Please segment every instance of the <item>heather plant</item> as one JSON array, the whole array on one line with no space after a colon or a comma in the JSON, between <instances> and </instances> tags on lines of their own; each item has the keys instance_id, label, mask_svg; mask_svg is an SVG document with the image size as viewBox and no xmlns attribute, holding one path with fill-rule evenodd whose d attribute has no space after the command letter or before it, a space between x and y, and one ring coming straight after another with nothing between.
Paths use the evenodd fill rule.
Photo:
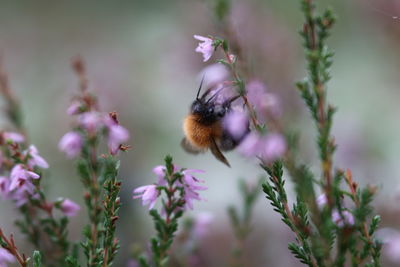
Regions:
<instances>
[{"instance_id":1,"label":"heather plant","mask_svg":"<svg viewBox=\"0 0 400 267\"><path fill-rule=\"evenodd\" d=\"M308 162L299 151L299 133L294 134L290 126L284 124L281 115L284 107L277 95L267 90L265 84L251 73L246 60L246 52L229 26L230 0L216 0L214 7L215 20L221 35L193 35L198 44L194 51L201 54L203 62L215 61L201 72L202 84L211 96L214 104L225 109L219 124L237 142L236 151L252 165L255 172L263 172L264 176L252 184L243 179L239 181L240 205L232 204L227 208L233 243L225 248L231 250L230 259L222 260L232 266L249 266L245 251L254 227L252 223L256 201L264 194L264 204L269 204L293 234L288 249L301 263L310 266L380 266L381 243L374 236L381 218L374 213L371 203L377 190L374 186L361 187L353 178L351 170L336 166L334 158L337 145L331 132L336 108L328 100L328 85L334 54L326 44L336 20L333 11L327 9L318 14L313 0L300 0L300 8L305 20L300 29L306 64L306 77L295 84L315 126L316 133L315 142L318 153L318 169L311 169L316 165ZM72 63L72 68L78 79L79 85L67 110L72 122L70 130L61 137L58 146L68 159L74 160L77 174L81 182L88 220L82 231L82 239L73 241L68 236L69 220L79 212L81 207L71 199L61 197L51 201L41 182L47 178L48 161L41 156L37 147L30 143L23 121L21 107L11 89L4 70L0 68L0 91L5 103L5 115L10 125L0 133L0 196L13 203L20 213L15 225L35 249L30 257L22 253L11 234L6 234L0 227L0 266L17 263L21 266L91 266L112 266L121 247L116 233L121 205L122 178L118 177L121 153L130 150L128 130L120 124L117 112L104 112L100 107L96 92L90 87L85 62L78 56ZM211 216L202 214L191 215L195 202L203 200L202 191L206 190L205 181L194 176L205 171L179 167L168 154L163 164L153 168L156 182L133 189L132 198L140 200L143 206L147 206L155 233L141 253L136 253L129 266L206 266L208 262L200 257L201 240L210 229ZM289 178L294 190L289 190L286 182Z\"/></svg>"}]
</instances>

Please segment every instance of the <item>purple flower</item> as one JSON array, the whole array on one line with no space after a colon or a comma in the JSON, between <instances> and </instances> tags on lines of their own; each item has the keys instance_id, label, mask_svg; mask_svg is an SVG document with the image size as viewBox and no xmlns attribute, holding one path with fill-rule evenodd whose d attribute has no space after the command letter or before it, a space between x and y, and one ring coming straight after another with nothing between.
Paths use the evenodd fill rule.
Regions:
<instances>
[{"instance_id":1,"label":"purple flower","mask_svg":"<svg viewBox=\"0 0 400 267\"><path fill-rule=\"evenodd\" d=\"M204 77L203 86L206 88L211 88L223 82L227 79L229 75L229 71L227 67L223 64L217 63L218 64L213 64L206 67L199 74L200 78Z\"/></svg>"},{"instance_id":2,"label":"purple flower","mask_svg":"<svg viewBox=\"0 0 400 267\"><path fill-rule=\"evenodd\" d=\"M383 243L383 252L387 257L388 259L394 263L400 263L400 233L398 230L391 228L380 228L376 233L376 237L379 241Z\"/></svg>"},{"instance_id":3,"label":"purple flower","mask_svg":"<svg viewBox=\"0 0 400 267\"><path fill-rule=\"evenodd\" d=\"M208 232L209 234L209 227L214 219L214 217L211 213L207 212L204 212L197 214L194 220L194 223L193 232L196 238L199 238L197 239L204 237Z\"/></svg>"},{"instance_id":4,"label":"purple flower","mask_svg":"<svg viewBox=\"0 0 400 267\"><path fill-rule=\"evenodd\" d=\"M127 129L126 129L120 125L115 124L109 127L108 142L108 146L111 152L111 154L116 154L118 151L121 144L129 140L129 133Z\"/></svg>"},{"instance_id":5,"label":"purple flower","mask_svg":"<svg viewBox=\"0 0 400 267\"><path fill-rule=\"evenodd\" d=\"M13 132L3 132L3 137L6 141L9 140L16 143L21 143L25 141L25 136L19 133Z\"/></svg>"},{"instance_id":6,"label":"purple flower","mask_svg":"<svg viewBox=\"0 0 400 267\"><path fill-rule=\"evenodd\" d=\"M108 129L108 147L110 151L111 154L115 155L118 151L120 147L121 144L128 141L129 137L129 133L127 129L118 124L117 121L108 115L103 119L105 124Z\"/></svg>"},{"instance_id":7,"label":"purple flower","mask_svg":"<svg viewBox=\"0 0 400 267\"><path fill-rule=\"evenodd\" d=\"M246 113L242 111L233 110L230 112L224 117L223 124L224 129L226 129L235 139L236 140L241 140L248 131L249 127L249 122L248 117Z\"/></svg>"},{"instance_id":8,"label":"purple flower","mask_svg":"<svg viewBox=\"0 0 400 267\"><path fill-rule=\"evenodd\" d=\"M81 103L79 101L75 100L74 100L68 108L67 110L67 114L70 115L75 115L79 113L81 107Z\"/></svg>"},{"instance_id":9,"label":"purple flower","mask_svg":"<svg viewBox=\"0 0 400 267\"><path fill-rule=\"evenodd\" d=\"M194 38L200 41L201 41L195 50L197 52L202 53L204 61L205 62L209 60L213 54L214 50L213 44L213 40L209 38L197 35L194 35Z\"/></svg>"},{"instance_id":10,"label":"purple flower","mask_svg":"<svg viewBox=\"0 0 400 267\"><path fill-rule=\"evenodd\" d=\"M165 186L167 182L165 179L166 166L160 165L153 168L153 173L155 173L158 179L157 185Z\"/></svg>"},{"instance_id":11,"label":"purple flower","mask_svg":"<svg viewBox=\"0 0 400 267\"><path fill-rule=\"evenodd\" d=\"M72 217L76 215L80 209L80 206L76 203L67 198L65 199L64 199L60 205L60 210L66 215L64 216Z\"/></svg>"},{"instance_id":12,"label":"purple flower","mask_svg":"<svg viewBox=\"0 0 400 267\"><path fill-rule=\"evenodd\" d=\"M159 194L158 190L156 185L152 184L153 185L147 185L136 188L133 192L133 199L142 198L142 206L149 205L149 210L151 210L154 206L156 202L157 198Z\"/></svg>"},{"instance_id":13,"label":"purple flower","mask_svg":"<svg viewBox=\"0 0 400 267\"><path fill-rule=\"evenodd\" d=\"M282 157L286 151L286 142L283 136L279 134L277 134L271 133L273 134L268 134L263 140L262 144L261 145L261 152L260 156L263 160L267 162L271 162L276 160Z\"/></svg>"},{"instance_id":14,"label":"purple flower","mask_svg":"<svg viewBox=\"0 0 400 267\"><path fill-rule=\"evenodd\" d=\"M31 145L28 149L28 150L24 152L24 155L28 155L28 153L30 157L28 161L28 167L31 168L37 166L41 168L48 168L49 166L49 165L45 159L39 155L39 153L37 149L34 145Z\"/></svg>"},{"instance_id":15,"label":"purple flower","mask_svg":"<svg viewBox=\"0 0 400 267\"><path fill-rule=\"evenodd\" d=\"M88 132L93 133L97 131L102 125L103 127L103 120L99 113L97 112L92 111L90 112L86 112L81 114L78 119L81 126L87 130Z\"/></svg>"},{"instance_id":16,"label":"purple flower","mask_svg":"<svg viewBox=\"0 0 400 267\"><path fill-rule=\"evenodd\" d=\"M7 263L11 263L15 262L15 257L7 250L1 247L0 248L0 267L7 267Z\"/></svg>"},{"instance_id":17,"label":"purple flower","mask_svg":"<svg viewBox=\"0 0 400 267\"><path fill-rule=\"evenodd\" d=\"M31 171L25 170L22 164L16 164L11 171L10 176L11 182L9 188L10 191L12 191L19 187L28 186L26 185L31 183L31 179L39 179L40 177L39 175ZM27 191L31 191L31 187L26 188L30 190Z\"/></svg>"},{"instance_id":18,"label":"purple flower","mask_svg":"<svg viewBox=\"0 0 400 267\"><path fill-rule=\"evenodd\" d=\"M390 260L397 263L400 263L400 235L398 234L390 239L385 245L385 250L384 248L385 253Z\"/></svg>"},{"instance_id":19,"label":"purple flower","mask_svg":"<svg viewBox=\"0 0 400 267\"><path fill-rule=\"evenodd\" d=\"M319 209L323 209L324 205L325 207L328 202L326 195L324 193L320 195L319 195L316 200L317 205Z\"/></svg>"},{"instance_id":20,"label":"purple flower","mask_svg":"<svg viewBox=\"0 0 400 267\"><path fill-rule=\"evenodd\" d=\"M187 169L182 172L183 176L184 197L185 203L185 207L188 208L193 209L193 200L203 200L197 191L207 190L207 187L199 185L197 184L199 183L203 183L204 181L198 179L190 174L191 173L195 172L196 173L204 173L204 171L200 170L191 169Z\"/></svg>"},{"instance_id":21,"label":"purple flower","mask_svg":"<svg viewBox=\"0 0 400 267\"><path fill-rule=\"evenodd\" d=\"M238 149L240 153L247 157L251 157L255 156L260 157L263 161L268 162L272 162L278 159L283 156L286 151L286 142L283 136L279 134L273 133L268 134L264 136L261 136L257 133L252 132L246 136L239 146Z\"/></svg>"},{"instance_id":22,"label":"purple flower","mask_svg":"<svg viewBox=\"0 0 400 267\"><path fill-rule=\"evenodd\" d=\"M333 210L332 213L332 220L337 226L341 228L345 226L353 226L355 223L354 217L353 217L352 213L346 210L343 210L340 215L339 211L335 210Z\"/></svg>"},{"instance_id":23,"label":"purple flower","mask_svg":"<svg viewBox=\"0 0 400 267\"><path fill-rule=\"evenodd\" d=\"M73 158L80 154L82 147L83 144L82 139L79 133L75 132L67 132L61 139L59 143L59 149L65 153L66 153L67 157L72 158Z\"/></svg>"},{"instance_id":24,"label":"purple flower","mask_svg":"<svg viewBox=\"0 0 400 267\"><path fill-rule=\"evenodd\" d=\"M267 115L279 116L281 113L281 109L279 100L276 95L271 93L267 93L267 89L263 83L259 81L252 81L246 85L247 91L247 95L249 102L253 105L259 119L266 120Z\"/></svg>"}]
</instances>

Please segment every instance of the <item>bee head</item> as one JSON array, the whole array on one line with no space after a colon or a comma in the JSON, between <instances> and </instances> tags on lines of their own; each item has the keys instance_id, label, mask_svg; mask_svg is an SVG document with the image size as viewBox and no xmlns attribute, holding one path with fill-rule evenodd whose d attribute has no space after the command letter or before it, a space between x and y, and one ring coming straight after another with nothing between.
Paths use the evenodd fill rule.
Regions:
<instances>
[{"instance_id":1,"label":"bee head","mask_svg":"<svg viewBox=\"0 0 400 267\"><path fill-rule=\"evenodd\" d=\"M204 116L210 116L214 115L214 103L210 102L204 102L200 99L197 99L192 103L191 108L191 113L194 114Z\"/></svg>"}]
</instances>

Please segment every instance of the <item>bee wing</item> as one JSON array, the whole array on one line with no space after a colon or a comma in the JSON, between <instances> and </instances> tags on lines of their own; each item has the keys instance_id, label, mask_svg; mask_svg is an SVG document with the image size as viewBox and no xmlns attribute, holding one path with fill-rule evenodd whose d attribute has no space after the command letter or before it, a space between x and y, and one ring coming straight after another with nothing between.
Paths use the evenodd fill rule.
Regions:
<instances>
[{"instance_id":1,"label":"bee wing","mask_svg":"<svg viewBox=\"0 0 400 267\"><path fill-rule=\"evenodd\" d=\"M214 138L212 138L211 143L210 149L213 155L219 160L223 163L230 167L230 165L226 158L225 157L220 150Z\"/></svg>"},{"instance_id":2,"label":"bee wing","mask_svg":"<svg viewBox=\"0 0 400 267\"><path fill-rule=\"evenodd\" d=\"M191 154L198 154L204 152L204 150L202 149L197 148L192 145L186 138L183 138L181 142L181 147L187 152Z\"/></svg>"}]
</instances>

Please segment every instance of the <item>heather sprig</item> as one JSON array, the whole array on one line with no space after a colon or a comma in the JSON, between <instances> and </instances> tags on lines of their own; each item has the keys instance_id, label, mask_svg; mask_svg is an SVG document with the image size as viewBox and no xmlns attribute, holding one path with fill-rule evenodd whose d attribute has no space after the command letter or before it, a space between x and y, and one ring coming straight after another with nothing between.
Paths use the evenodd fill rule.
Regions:
<instances>
[{"instance_id":1,"label":"heather sprig","mask_svg":"<svg viewBox=\"0 0 400 267\"><path fill-rule=\"evenodd\" d=\"M251 131L237 149L246 156L260 158L262 168L267 172L270 180L263 184L264 192L274 208L281 216L283 222L296 234L296 242L289 243L289 249L301 262L310 266L345 266L348 253L353 265L367 264L369 266L379 266L380 244L374 240L373 235L379 222L378 215L369 222L372 212L371 201L376 190L372 186L361 190L352 179L350 171L345 172L340 169L334 169L333 158L336 147L331 131L335 109L327 100L327 84L329 80L333 54L327 47L326 42L336 18L331 10L326 10L320 15L316 15L313 0L302 0L301 9L305 17L305 22L300 33L304 40L308 75L304 81L297 83L302 97L311 114L317 129L317 140L321 169L321 177L311 172L307 166L300 163L296 148L297 142L295 136L287 134L285 140L281 142L285 129L272 113L260 112L262 107L257 100L263 94L258 92L251 102L252 88L239 71L240 58L232 52L226 39L209 36L214 50L220 49L226 57L217 61L230 69L233 80L223 82L229 84L242 99L252 123ZM292 205L286 192L284 176L284 166L287 169L294 183L296 199ZM269 146L267 140L274 133L278 138ZM347 183L348 189L342 189L343 182ZM203 53L207 52L197 48L196 52Z\"/></svg>"},{"instance_id":2,"label":"heather sprig","mask_svg":"<svg viewBox=\"0 0 400 267\"><path fill-rule=\"evenodd\" d=\"M204 182L194 177L191 173L201 173L204 171L188 169L180 169L173 164L172 157L168 156L165 159L165 166L156 166L153 171L157 175L158 179L157 183L140 187L135 189L133 198L141 198L144 205L149 205L150 213L154 222L157 235L151 239L151 252L152 250L151 260L142 257L138 260L141 266L167 266L169 258L169 250L174 240L175 234L178 229L178 222L185 210L193 208L193 200L202 200L198 192L207 188L198 184ZM161 210L153 209L157 199L161 199Z\"/></svg>"},{"instance_id":3,"label":"heather sprig","mask_svg":"<svg viewBox=\"0 0 400 267\"><path fill-rule=\"evenodd\" d=\"M87 266L111 266L119 247L119 241L115 236L116 224L120 203L119 195L121 183L117 178L119 167L118 152L127 150L128 146L122 145L130 138L127 130L119 124L117 112L104 113L100 111L96 96L88 90L88 82L85 65L82 59L78 57L73 62L72 66L79 79L79 92L73 99L67 113L76 118L73 130L65 134L60 141L59 148L70 158L76 158L77 170L86 191L84 197L88 212L90 224L85 227L83 233L86 239L82 244L83 249L87 259ZM71 256L68 260L70 265L76 266L77 259ZM107 146L107 151L102 152L101 140L106 140Z\"/></svg>"},{"instance_id":4,"label":"heather sprig","mask_svg":"<svg viewBox=\"0 0 400 267\"><path fill-rule=\"evenodd\" d=\"M1 64L0 77L0 91L5 101L6 109L6 114L11 125L18 132L9 132L5 131L0 133L1 172L0 183L0 194L3 199L11 199L21 213L22 218L17 220L16 224L21 231L36 248L42 250L46 255L43 260L49 266L55 266L63 263L65 258L69 252L70 244L67 236L68 216L61 207L65 206L66 201L62 199L54 201L49 201L46 196L41 185L43 177L43 171L49 167L48 163L39 153L38 149L33 145L28 145L26 135L23 128L22 117L20 106L9 85L8 77ZM65 216L59 217L55 216L54 209L60 209ZM73 203L69 199L69 203Z\"/></svg>"},{"instance_id":5,"label":"heather sprig","mask_svg":"<svg viewBox=\"0 0 400 267\"><path fill-rule=\"evenodd\" d=\"M16 245L12 234L8 239L7 237L3 232L1 228L0 229L0 265L2 265L6 266L7 263L14 262L15 260L16 259L20 266L23 267L27 267L28 265L29 258L27 258L24 254L19 251Z\"/></svg>"},{"instance_id":6,"label":"heather sprig","mask_svg":"<svg viewBox=\"0 0 400 267\"><path fill-rule=\"evenodd\" d=\"M232 266L246 266L246 260L244 257L245 247L245 243L248 237L252 230L252 217L254 206L261 192L260 188L263 178L260 178L256 183L252 184L248 183L244 179L240 179L238 185L242 204L241 202L242 207L236 207L232 205L228 208L228 212L231 224L233 229L236 242L235 246L233 250L233 259Z\"/></svg>"}]
</instances>

